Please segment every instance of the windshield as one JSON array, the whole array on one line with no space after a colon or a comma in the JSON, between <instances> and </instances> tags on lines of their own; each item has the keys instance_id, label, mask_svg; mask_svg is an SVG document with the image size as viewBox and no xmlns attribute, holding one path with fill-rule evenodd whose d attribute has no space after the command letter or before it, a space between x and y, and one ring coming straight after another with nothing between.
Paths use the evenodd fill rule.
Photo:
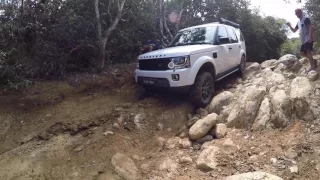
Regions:
<instances>
[{"instance_id":1,"label":"windshield","mask_svg":"<svg viewBox=\"0 0 320 180\"><path fill-rule=\"evenodd\" d=\"M216 27L215 26L213 27L204 27L191 29L179 32L175 37L171 43L169 47L180 46L186 45L203 44L212 44L214 39L214 36L216 31Z\"/></svg>"}]
</instances>

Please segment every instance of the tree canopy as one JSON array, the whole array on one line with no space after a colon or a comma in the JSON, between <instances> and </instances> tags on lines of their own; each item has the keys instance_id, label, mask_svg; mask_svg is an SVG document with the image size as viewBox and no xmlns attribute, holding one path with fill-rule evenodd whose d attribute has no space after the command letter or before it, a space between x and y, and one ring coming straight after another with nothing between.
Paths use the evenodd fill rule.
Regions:
<instances>
[{"instance_id":1,"label":"tree canopy","mask_svg":"<svg viewBox=\"0 0 320 180\"><path fill-rule=\"evenodd\" d=\"M16 77L58 77L69 71L91 71L99 67L103 69L102 61L107 65L114 63L129 63L135 61L144 42L156 34L165 48L179 30L190 26L218 21L216 17L222 17L240 24L242 32L246 41L248 60L260 62L280 56L282 43L286 41L286 28L283 20L272 17L261 17L257 10L249 9L250 2L245 0L137 0L15 0L0 0L0 84L12 83ZM170 17L176 17L175 23L170 21ZM124 3L120 13L119 8Z\"/></svg>"}]
</instances>

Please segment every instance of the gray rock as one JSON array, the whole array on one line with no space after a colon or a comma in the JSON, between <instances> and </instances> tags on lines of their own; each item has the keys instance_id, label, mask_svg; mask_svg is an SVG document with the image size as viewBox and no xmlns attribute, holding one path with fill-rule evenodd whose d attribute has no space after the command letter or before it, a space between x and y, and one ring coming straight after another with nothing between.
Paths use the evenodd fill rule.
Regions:
<instances>
[{"instance_id":1,"label":"gray rock","mask_svg":"<svg viewBox=\"0 0 320 180\"><path fill-rule=\"evenodd\" d=\"M187 138L183 139L180 139L179 142L179 147L184 149L188 149L192 146L192 142Z\"/></svg>"},{"instance_id":2,"label":"gray rock","mask_svg":"<svg viewBox=\"0 0 320 180\"><path fill-rule=\"evenodd\" d=\"M166 140L165 138L161 137L157 137L156 139L156 143L159 147L163 148L165 144Z\"/></svg>"},{"instance_id":3,"label":"gray rock","mask_svg":"<svg viewBox=\"0 0 320 180\"><path fill-rule=\"evenodd\" d=\"M306 64L310 62L309 61L307 58L303 58L298 61L302 64Z\"/></svg>"},{"instance_id":4,"label":"gray rock","mask_svg":"<svg viewBox=\"0 0 320 180\"><path fill-rule=\"evenodd\" d=\"M166 143L166 148L168 149L172 149L176 147L178 147L179 141L180 143L180 138L178 137L175 137L168 139Z\"/></svg>"},{"instance_id":5,"label":"gray rock","mask_svg":"<svg viewBox=\"0 0 320 180\"><path fill-rule=\"evenodd\" d=\"M202 151L197 159L196 164L198 169L206 171L208 170L212 170L216 168L218 164L217 159L217 155L219 152L219 148L214 146L210 146Z\"/></svg>"},{"instance_id":6,"label":"gray rock","mask_svg":"<svg viewBox=\"0 0 320 180\"><path fill-rule=\"evenodd\" d=\"M297 117L301 119L310 121L314 119L314 114L310 106L310 96L312 93L312 86L308 78L304 77L298 77L293 80L291 84L291 88L290 97L293 105L293 109Z\"/></svg>"},{"instance_id":7,"label":"gray rock","mask_svg":"<svg viewBox=\"0 0 320 180\"><path fill-rule=\"evenodd\" d=\"M229 138L228 138L224 140L222 144L222 145L224 149L234 151L239 149L239 147Z\"/></svg>"},{"instance_id":8,"label":"gray rock","mask_svg":"<svg viewBox=\"0 0 320 180\"><path fill-rule=\"evenodd\" d=\"M194 150L200 150L202 145L199 143L195 143L197 142L193 143L193 145L192 146Z\"/></svg>"},{"instance_id":9,"label":"gray rock","mask_svg":"<svg viewBox=\"0 0 320 180\"><path fill-rule=\"evenodd\" d=\"M191 164L193 161L191 157L189 156L184 156L180 158L179 161L180 164Z\"/></svg>"},{"instance_id":10,"label":"gray rock","mask_svg":"<svg viewBox=\"0 0 320 180\"><path fill-rule=\"evenodd\" d=\"M257 155L253 155L248 158L248 162L252 164L258 161L258 156Z\"/></svg>"},{"instance_id":11,"label":"gray rock","mask_svg":"<svg viewBox=\"0 0 320 180\"><path fill-rule=\"evenodd\" d=\"M291 173L298 173L299 171L298 167L296 164L295 166L291 166L289 169Z\"/></svg>"},{"instance_id":12,"label":"gray rock","mask_svg":"<svg viewBox=\"0 0 320 180\"><path fill-rule=\"evenodd\" d=\"M290 73L286 76L290 79L292 79L296 78L296 74L292 73Z\"/></svg>"},{"instance_id":13,"label":"gray rock","mask_svg":"<svg viewBox=\"0 0 320 180\"><path fill-rule=\"evenodd\" d=\"M193 118L189 120L186 126L189 128L195 124L199 119L198 117L193 117Z\"/></svg>"},{"instance_id":14,"label":"gray rock","mask_svg":"<svg viewBox=\"0 0 320 180\"><path fill-rule=\"evenodd\" d=\"M252 64L248 67L246 69L243 76L246 81L246 79L250 80L249 78L253 77L260 72L261 68L259 63L254 63Z\"/></svg>"},{"instance_id":15,"label":"gray rock","mask_svg":"<svg viewBox=\"0 0 320 180\"><path fill-rule=\"evenodd\" d=\"M255 130L262 130L266 128L268 123L270 122L271 118L271 114L270 103L268 98L265 98L262 102L260 107L259 110L258 114L255 120L252 128Z\"/></svg>"},{"instance_id":16,"label":"gray rock","mask_svg":"<svg viewBox=\"0 0 320 180\"><path fill-rule=\"evenodd\" d=\"M213 113L220 114L221 111L223 106L228 106L232 101L234 97L234 94L228 91L224 91L213 98L213 99L208 107L208 111L209 113Z\"/></svg>"},{"instance_id":17,"label":"gray rock","mask_svg":"<svg viewBox=\"0 0 320 180\"><path fill-rule=\"evenodd\" d=\"M213 136L211 135L207 135L201 138L196 141L198 143L203 144L204 142L211 141L213 140Z\"/></svg>"},{"instance_id":18,"label":"gray rock","mask_svg":"<svg viewBox=\"0 0 320 180\"><path fill-rule=\"evenodd\" d=\"M159 166L159 170L161 171L176 172L179 166L178 164L171 159L169 158L168 158L162 162Z\"/></svg>"},{"instance_id":19,"label":"gray rock","mask_svg":"<svg viewBox=\"0 0 320 180\"><path fill-rule=\"evenodd\" d=\"M227 133L227 126L224 124L220 123L218 124L211 130L211 134L217 138L218 139L220 139L225 137Z\"/></svg>"},{"instance_id":20,"label":"gray rock","mask_svg":"<svg viewBox=\"0 0 320 180\"><path fill-rule=\"evenodd\" d=\"M204 117L208 115L208 113L205 109L201 108L200 108L196 110L196 113L200 115L200 117Z\"/></svg>"},{"instance_id":21,"label":"gray rock","mask_svg":"<svg viewBox=\"0 0 320 180\"><path fill-rule=\"evenodd\" d=\"M279 177L268 173L258 171L256 172L252 172L246 173L230 176L229 176L224 180L283 180L283 179Z\"/></svg>"},{"instance_id":22,"label":"gray rock","mask_svg":"<svg viewBox=\"0 0 320 180\"><path fill-rule=\"evenodd\" d=\"M279 64L278 65L275 70L275 72L279 72L280 73L284 71L297 72L299 72L302 67L302 64L301 64L296 56L289 54L282 56L278 61Z\"/></svg>"},{"instance_id":23,"label":"gray rock","mask_svg":"<svg viewBox=\"0 0 320 180\"><path fill-rule=\"evenodd\" d=\"M217 114L213 113L212 113L202 119L198 120L189 130L189 135L190 139L195 140L199 139L208 133L213 126L216 125L217 119L218 118Z\"/></svg>"},{"instance_id":24,"label":"gray rock","mask_svg":"<svg viewBox=\"0 0 320 180\"><path fill-rule=\"evenodd\" d=\"M115 133L111 131L107 131L102 134L106 136L112 135Z\"/></svg>"},{"instance_id":25,"label":"gray rock","mask_svg":"<svg viewBox=\"0 0 320 180\"><path fill-rule=\"evenodd\" d=\"M144 171L146 171L150 169L150 168L149 164L143 164L139 167Z\"/></svg>"},{"instance_id":26,"label":"gray rock","mask_svg":"<svg viewBox=\"0 0 320 180\"><path fill-rule=\"evenodd\" d=\"M259 109L261 103L266 93L266 89L267 88L263 87L250 86L245 89L245 93L239 98L239 102L237 103L239 106L234 108L231 112L227 120L227 126L229 127L242 128L251 128L252 125L254 120L255 119Z\"/></svg>"},{"instance_id":27,"label":"gray rock","mask_svg":"<svg viewBox=\"0 0 320 180\"><path fill-rule=\"evenodd\" d=\"M81 145L77 146L74 150L74 152L79 152L83 150L84 149L84 145Z\"/></svg>"},{"instance_id":28,"label":"gray rock","mask_svg":"<svg viewBox=\"0 0 320 180\"><path fill-rule=\"evenodd\" d=\"M294 99L297 98L305 98L311 95L312 91L312 87L310 81L305 77L298 77L294 79L291 84L291 90L290 97Z\"/></svg>"},{"instance_id":29,"label":"gray rock","mask_svg":"<svg viewBox=\"0 0 320 180\"><path fill-rule=\"evenodd\" d=\"M261 62L261 69L269 68L272 69L276 67L278 61L275 59L271 59L273 60L268 60L263 62L262 64Z\"/></svg>"},{"instance_id":30,"label":"gray rock","mask_svg":"<svg viewBox=\"0 0 320 180\"><path fill-rule=\"evenodd\" d=\"M310 71L307 76L310 81L316 81L318 79L319 75L316 71Z\"/></svg>"},{"instance_id":31,"label":"gray rock","mask_svg":"<svg viewBox=\"0 0 320 180\"><path fill-rule=\"evenodd\" d=\"M237 78L236 80L237 84L242 84L243 82L242 78Z\"/></svg>"},{"instance_id":32,"label":"gray rock","mask_svg":"<svg viewBox=\"0 0 320 180\"><path fill-rule=\"evenodd\" d=\"M284 90L277 90L273 95L271 100L274 114L274 117L272 118L272 122L275 127L277 128L281 128L285 127L290 124L289 123L292 115L292 106L291 101L287 95L286 94Z\"/></svg>"},{"instance_id":33,"label":"gray rock","mask_svg":"<svg viewBox=\"0 0 320 180\"><path fill-rule=\"evenodd\" d=\"M119 124L115 122L115 124L114 122L112 126L114 126L112 127L116 129L120 129L120 128Z\"/></svg>"},{"instance_id":34,"label":"gray rock","mask_svg":"<svg viewBox=\"0 0 320 180\"><path fill-rule=\"evenodd\" d=\"M230 106L224 106L223 105L222 110L218 117L218 122L221 123L226 123L226 121L232 109L232 108L231 104Z\"/></svg>"},{"instance_id":35,"label":"gray rock","mask_svg":"<svg viewBox=\"0 0 320 180\"><path fill-rule=\"evenodd\" d=\"M112 157L111 162L111 163L114 168L115 172L116 172L122 177L127 180L135 180L139 179L139 171L134 162L134 161L125 155L120 153L117 153Z\"/></svg>"}]
</instances>

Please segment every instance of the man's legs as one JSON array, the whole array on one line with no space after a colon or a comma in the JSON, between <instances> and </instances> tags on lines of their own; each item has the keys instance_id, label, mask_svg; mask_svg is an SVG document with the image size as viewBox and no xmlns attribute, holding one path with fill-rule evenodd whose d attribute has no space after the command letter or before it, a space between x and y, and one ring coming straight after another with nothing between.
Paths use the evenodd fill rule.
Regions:
<instances>
[{"instance_id":1,"label":"man's legs","mask_svg":"<svg viewBox=\"0 0 320 180\"><path fill-rule=\"evenodd\" d=\"M313 43L306 43L302 46L301 51L301 53L300 54L308 59L310 64L310 68L306 71L309 72L316 69L317 67L317 61L313 59L313 52L312 54L313 48Z\"/></svg>"},{"instance_id":2,"label":"man's legs","mask_svg":"<svg viewBox=\"0 0 320 180\"><path fill-rule=\"evenodd\" d=\"M310 63L311 68L309 69L314 70L317 68L317 62L313 57L312 51L311 50L307 50L307 52L306 56L308 59Z\"/></svg>"}]
</instances>

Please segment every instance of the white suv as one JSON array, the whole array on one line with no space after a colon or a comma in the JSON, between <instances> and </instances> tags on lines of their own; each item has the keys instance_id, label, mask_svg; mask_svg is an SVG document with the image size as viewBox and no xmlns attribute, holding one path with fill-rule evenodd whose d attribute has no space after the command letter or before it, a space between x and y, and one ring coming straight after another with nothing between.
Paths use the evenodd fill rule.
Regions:
<instances>
[{"instance_id":1,"label":"white suv","mask_svg":"<svg viewBox=\"0 0 320 180\"><path fill-rule=\"evenodd\" d=\"M138 64L135 73L135 78L136 82L142 85L147 89L158 88L162 88L177 89L181 92L188 92L191 101L198 107L204 107L210 103L213 97L215 81L218 81L231 74L238 71L242 74L245 70L246 56L246 48L244 39L238 25L230 21L220 18L219 22L195 26L180 30L170 44L168 48L158 50L143 54L138 57Z\"/></svg>"}]
</instances>

